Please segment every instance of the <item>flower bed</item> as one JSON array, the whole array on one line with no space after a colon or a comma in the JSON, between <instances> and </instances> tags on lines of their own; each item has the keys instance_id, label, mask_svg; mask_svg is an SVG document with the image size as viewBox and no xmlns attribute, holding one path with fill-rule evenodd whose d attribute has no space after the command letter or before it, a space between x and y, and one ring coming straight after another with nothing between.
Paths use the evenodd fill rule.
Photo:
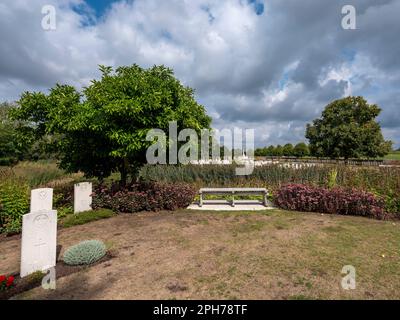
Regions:
<instances>
[{"instance_id":1,"label":"flower bed","mask_svg":"<svg viewBox=\"0 0 400 320\"><path fill-rule=\"evenodd\" d=\"M274 194L274 203L279 207L283 209L290 210L325 213L347 215L365 216L383 220L388 218L389 214L385 212L385 204L384 200L374 194L353 188L349 189L340 187L330 189L321 187L298 184L290 184L280 187Z\"/></svg>"},{"instance_id":2,"label":"flower bed","mask_svg":"<svg viewBox=\"0 0 400 320\"><path fill-rule=\"evenodd\" d=\"M0 291L4 291L8 290L12 288L14 284L14 276L11 275L7 277L6 275L0 275Z\"/></svg>"},{"instance_id":3,"label":"flower bed","mask_svg":"<svg viewBox=\"0 0 400 320\"><path fill-rule=\"evenodd\" d=\"M92 205L94 209L99 208L105 208L110 209L116 212L120 212L129 213L142 211L174 210L187 207L193 200L196 194L196 188L187 184L177 183L173 184L153 182L141 182L124 188L119 187L115 185L108 187L101 185L97 186L93 194L93 201Z\"/></svg>"}]
</instances>

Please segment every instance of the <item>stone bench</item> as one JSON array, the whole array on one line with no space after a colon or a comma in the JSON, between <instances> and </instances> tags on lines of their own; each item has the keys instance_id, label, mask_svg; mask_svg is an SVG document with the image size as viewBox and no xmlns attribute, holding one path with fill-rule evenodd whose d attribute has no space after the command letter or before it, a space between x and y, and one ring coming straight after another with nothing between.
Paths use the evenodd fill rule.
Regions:
<instances>
[{"instance_id":1,"label":"stone bench","mask_svg":"<svg viewBox=\"0 0 400 320\"><path fill-rule=\"evenodd\" d=\"M200 199L199 202L199 206L201 207L205 204L227 203L234 207L235 203L234 195L263 195L263 201L257 201L257 205L259 203L267 207L268 205L268 200L267 198L268 194L268 190L265 188L201 188L199 192ZM202 196L207 194L216 195L232 195L232 201L225 200L227 201L220 202L223 200L204 200ZM243 203L243 201L237 200L236 203Z\"/></svg>"}]
</instances>

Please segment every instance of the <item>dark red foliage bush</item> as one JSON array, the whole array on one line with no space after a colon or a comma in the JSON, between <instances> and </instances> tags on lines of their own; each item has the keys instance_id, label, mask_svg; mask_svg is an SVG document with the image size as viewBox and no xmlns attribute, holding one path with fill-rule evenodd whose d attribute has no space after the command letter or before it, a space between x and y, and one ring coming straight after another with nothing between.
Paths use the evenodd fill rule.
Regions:
<instances>
[{"instance_id":1,"label":"dark red foliage bush","mask_svg":"<svg viewBox=\"0 0 400 320\"><path fill-rule=\"evenodd\" d=\"M274 203L279 207L283 209L290 210L325 213L347 215L353 215L371 217L378 219L386 219L388 216L384 209L386 203L380 198L371 193L365 191L354 189L337 188L329 189L321 187L311 186L299 184L289 184L281 187L274 193Z\"/></svg>"},{"instance_id":2,"label":"dark red foliage bush","mask_svg":"<svg viewBox=\"0 0 400 320\"><path fill-rule=\"evenodd\" d=\"M93 208L107 208L117 212L131 213L141 211L174 210L187 207L193 200L196 194L196 189L190 185L178 183L171 184L155 182L139 182L141 183L131 185L127 187L122 188L116 185L109 187L100 185L95 188L93 195Z\"/></svg>"}]
</instances>

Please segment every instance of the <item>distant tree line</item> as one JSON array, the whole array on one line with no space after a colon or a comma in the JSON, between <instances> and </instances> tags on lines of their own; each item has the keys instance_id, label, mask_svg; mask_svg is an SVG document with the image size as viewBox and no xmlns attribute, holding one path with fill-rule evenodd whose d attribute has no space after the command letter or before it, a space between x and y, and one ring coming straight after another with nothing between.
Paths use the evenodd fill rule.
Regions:
<instances>
[{"instance_id":1,"label":"distant tree line","mask_svg":"<svg viewBox=\"0 0 400 320\"><path fill-rule=\"evenodd\" d=\"M294 146L290 143L283 145L285 146L279 145L275 146L271 145L267 147L261 148L256 149L254 153L256 157L257 156L280 156L301 157L305 157L310 155L310 151L308 145L303 142L299 143Z\"/></svg>"}]
</instances>

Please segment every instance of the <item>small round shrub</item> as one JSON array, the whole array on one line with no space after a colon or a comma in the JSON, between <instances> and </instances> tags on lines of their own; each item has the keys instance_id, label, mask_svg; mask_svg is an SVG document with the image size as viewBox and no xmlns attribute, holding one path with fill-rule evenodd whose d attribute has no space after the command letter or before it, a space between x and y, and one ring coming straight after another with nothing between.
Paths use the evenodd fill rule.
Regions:
<instances>
[{"instance_id":1,"label":"small round shrub","mask_svg":"<svg viewBox=\"0 0 400 320\"><path fill-rule=\"evenodd\" d=\"M64 255L63 259L66 264L71 265L89 265L99 260L106 255L106 247L102 241L96 240L86 240L78 244L67 249Z\"/></svg>"}]
</instances>

